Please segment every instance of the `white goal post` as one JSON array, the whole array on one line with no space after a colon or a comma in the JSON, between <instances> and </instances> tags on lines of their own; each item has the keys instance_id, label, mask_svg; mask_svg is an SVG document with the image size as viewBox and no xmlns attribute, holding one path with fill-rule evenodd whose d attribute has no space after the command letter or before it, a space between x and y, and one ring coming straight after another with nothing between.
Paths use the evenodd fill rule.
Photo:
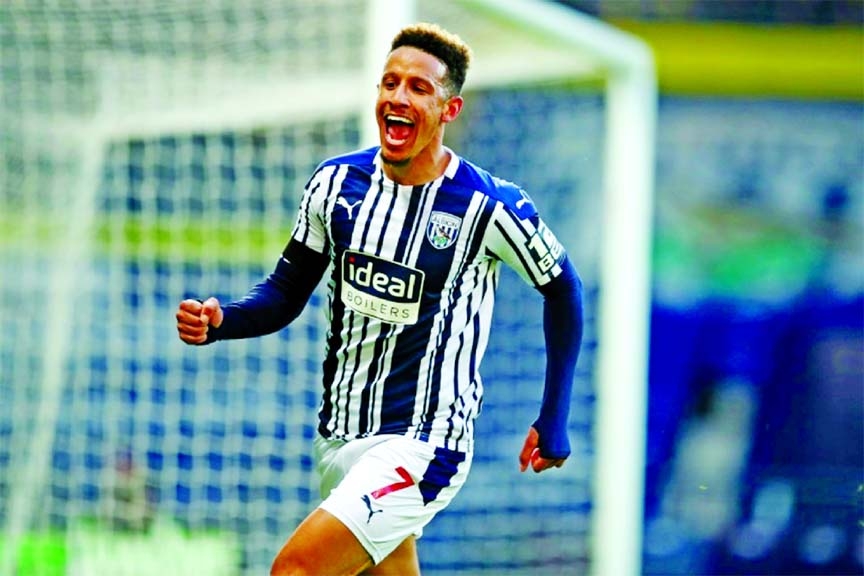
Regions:
<instances>
[{"instance_id":1,"label":"white goal post","mask_svg":"<svg viewBox=\"0 0 864 576\"><path fill-rule=\"evenodd\" d=\"M596 373L596 392L593 537L590 555L593 575L640 574L641 552L646 426L648 343L651 288L650 269L654 188L654 149L657 108L657 84L653 57L647 45L635 37L599 20L543 0L464 0L499 18L505 19L523 35L513 33L508 42L508 51L485 51L483 43L471 42L478 59L466 88L489 83L523 82L539 78L597 78L602 82L606 111L603 181L603 229L600 280L603 290L599 299L598 353ZM545 41L570 47L564 57L546 49ZM382 20L387 12L380 0Z\"/></svg>"},{"instance_id":2,"label":"white goal post","mask_svg":"<svg viewBox=\"0 0 864 576\"><path fill-rule=\"evenodd\" d=\"M600 281L604 288L599 300L597 380L597 409L595 425L596 455L595 459L592 570L595 575L640 573L644 479L649 317L651 291L650 264L652 237L654 171L654 149L657 102L656 75L650 50L640 41L612 27L551 4L513 2L494 3L512 17L567 42L594 63L604 79L606 102L603 231Z\"/></svg>"},{"instance_id":3,"label":"white goal post","mask_svg":"<svg viewBox=\"0 0 864 576\"><path fill-rule=\"evenodd\" d=\"M65 56L47 51L48 63L8 59L6 68L21 67L6 85L20 82L22 103L3 110L0 90L0 119L9 118L22 142L0 139L0 151L22 165L20 183L12 175L1 181L23 187L0 191L0 253L11 257L0 271L0 318L14 326L0 342L0 361L15 360L0 368L0 393L9 392L8 414L0 405L0 431L12 446L0 453L0 576L15 574L21 560L21 549L52 489L71 502L75 491L53 486L52 475L58 474L58 424L72 396L78 407L85 406L69 383L83 378L81 310L101 311L94 279L83 272L89 267L109 269L139 247L99 246L93 230L112 237L140 234L154 238L148 262L162 258L161 238L177 231L135 204L135 225L99 222L105 211L104 182L107 172L137 169L130 158L111 159L117 148L130 148L171 135L204 136L208 169L224 165L209 141L236 130L256 137L258 131L290 141L295 135L279 133L280 127L302 124L301 136L326 139L328 127L313 124L356 117L360 144L376 142L370 103L389 42L397 28L416 20L434 21L466 38L476 55L464 89L469 93L502 87L578 81L601 93L603 110L601 213L598 265L595 336L592 488L588 554L593 575L635 575L640 572L653 204L653 173L657 91L653 57L644 43L610 25L553 2L534 0L300 0L326 18L349 6L344 31L365 30L357 66L285 67L274 59L204 58L136 47L115 53L105 48L94 29L86 40L96 47L81 54L87 105L69 101L63 82L75 85L82 70L67 73ZM72 0L60 10L105 11L119 20L124 10L140 14L150 9L161 19L141 34L157 46L160 34L195 35L196 19L169 1L105 0L104 4ZM132 344L119 341L127 325L108 331L106 349L89 356L108 357L98 376L119 388ZM264 22L268 11L288 9L273 1L213 2L214 12L248 9ZM107 419L96 428L109 430L93 444L110 446L126 420L85 407L80 418ZM164 367L184 367L188 361L173 350L154 362L156 375L135 367L135 377L149 385L163 377ZM14 0L0 10L18 23L43 17L24 0ZM18 304L31 287L48 312L40 325L16 318L43 309ZM132 421L136 426L160 410L181 416L188 407L143 407L139 398ZM176 281L157 276L140 281L155 293L180 294ZM200 478L216 503L228 500L213 468ZM129 282L126 262L103 273L109 282ZM97 497L88 495L65 510L88 512ZM300 167L324 158L305 148L296 160ZM188 377L195 383L210 382L216 369L206 368ZM125 306L126 293L119 289L103 299ZM51 70L53 94L43 95L44 70ZM49 22L46 45L65 37ZM157 341L154 357L161 352L159 330L150 327L145 337ZM253 506L242 497L230 505L232 514ZM262 344L270 358L279 356L279 341ZM243 213L234 223L244 231L255 227ZM171 481L184 487L185 459ZM161 162L145 144L142 163ZM299 363L317 352L291 348ZM167 255L168 264L182 266L180 249ZM298 492L308 493L305 468L297 481ZM238 163L253 165L252 152L242 149ZM75 453L70 466L82 461L95 468L88 455ZM227 34L254 34L241 26L225 29ZM237 347L250 364L258 362L246 348ZM292 406L292 415L308 414L308 407ZM146 441L131 448L150 456ZM209 447L189 456L211 458ZM97 18L93 26L121 26ZM318 330L311 319L298 330ZM185 154L193 147L170 142ZM96 253L108 263L92 264ZM200 450L197 428L193 449Z\"/></svg>"}]
</instances>

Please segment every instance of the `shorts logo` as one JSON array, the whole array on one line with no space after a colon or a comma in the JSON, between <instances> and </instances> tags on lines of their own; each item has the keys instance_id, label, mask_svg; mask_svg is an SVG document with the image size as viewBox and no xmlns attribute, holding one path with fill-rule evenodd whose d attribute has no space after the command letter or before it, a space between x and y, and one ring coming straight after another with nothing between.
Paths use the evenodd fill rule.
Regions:
<instances>
[{"instance_id":1,"label":"shorts logo","mask_svg":"<svg viewBox=\"0 0 864 576\"><path fill-rule=\"evenodd\" d=\"M371 521L372 517L377 513L383 513L384 509L374 509L372 505L371 499L369 495L363 495L362 498L369 512L367 520L368 525Z\"/></svg>"},{"instance_id":2,"label":"shorts logo","mask_svg":"<svg viewBox=\"0 0 864 576\"><path fill-rule=\"evenodd\" d=\"M425 275L422 271L371 255L356 251L348 250L342 256L342 281L340 296L343 303L354 311L386 322L400 324L412 324L417 323Z\"/></svg>"},{"instance_id":3,"label":"shorts logo","mask_svg":"<svg viewBox=\"0 0 864 576\"><path fill-rule=\"evenodd\" d=\"M367 524L369 524L375 513L383 513L384 509L373 509L372 500L376 500L394 492L408 488L415 485L415 481L404 467L399 466L395 468L395 472L402 479L398 481L375 490L369 494L364 494L361 498L365 504L369 512L367 519Z\"/></svg>"},{"instance_id":4,"label":"shorts logo","mask_svg":"<svg viewBox=\"0 0 864 576\"><path fill-rule=\"evenodd\" d=\"M429 222L426 230L427 238L434 248L441 250L448 248L454 244L458 235L462 219L454 215L438 211L432 211Z\"/></svg>"}]
</instances>

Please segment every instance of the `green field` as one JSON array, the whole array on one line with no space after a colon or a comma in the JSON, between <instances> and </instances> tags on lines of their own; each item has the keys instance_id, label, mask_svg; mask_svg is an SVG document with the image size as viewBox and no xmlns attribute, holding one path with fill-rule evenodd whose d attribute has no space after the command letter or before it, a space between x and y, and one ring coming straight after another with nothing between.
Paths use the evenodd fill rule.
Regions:
<instances>
[{"instance_id":1,"label":"green field","mask_svg":"<svg viewBox=\"0 0 864 576\"><path fill-rule=\"evenodd\" d=\"M68 533L53 532L26 535L19 541L16 573L25 576L64 576L68 574L156 576L187 576L193 574L206 574L210 576L235 576L240 573L240 553L234 537L224 533L189 533L171 524L159 524L146 533L116 533L90 525L72 530ZM6 555L5 542L0 539L0 553Z\"/></svg>"}]
</instances>

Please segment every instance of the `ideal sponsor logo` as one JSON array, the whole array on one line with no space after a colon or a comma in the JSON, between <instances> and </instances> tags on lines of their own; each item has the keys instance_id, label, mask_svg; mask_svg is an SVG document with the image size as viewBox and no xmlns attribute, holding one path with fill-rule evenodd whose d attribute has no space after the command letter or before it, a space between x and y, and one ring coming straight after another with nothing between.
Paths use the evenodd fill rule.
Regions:
<instances>
[{"instance_id":1,"label":"ideal sponsor logo","mask_svg":"<svg viewBox=\"0 0 864 576\"><path fill-rule=\"evenodd\" d=\"M461 218L448 213L437 211L433 211L430 216L429 223L427 227L427 238L434 248L442 250L447 248L455 243L462 222Z\"/></svg>"},{"instance_id":2,"label":"ideal sponsor logo","mask_svg":"<svg viewBox=\"0 0 864 576\"><path fill-rule=\"evenodd\" d=\"M359 313L391 323L412 324L417 322L424 280L425 276L423 272L400 264L357 251L345 251L342 260L342 279L341 300L349 308Z\"/></svg>"},{"instance_id":3,"label":"ideal sponsor logo","mask_svg":"<svg viewBox=\"0 0 864 576\"><path fill-rule=\"evenodd\" d=\"M552 232L541 219L535 232L529 240L527 244L529 248L535 257L534 260L540 270L544 273L549 271L560 259L564 251L563 247Z\"/></svg>"}]
</instances>

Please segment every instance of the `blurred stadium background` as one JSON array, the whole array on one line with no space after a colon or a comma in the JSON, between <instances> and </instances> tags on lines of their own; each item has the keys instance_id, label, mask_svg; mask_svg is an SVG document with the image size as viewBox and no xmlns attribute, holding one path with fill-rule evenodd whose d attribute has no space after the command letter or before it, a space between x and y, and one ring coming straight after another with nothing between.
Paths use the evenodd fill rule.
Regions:
<instances>
[{"instance_id":1,"label":"blurred stadium background","mask_svg":"<svg viewBox=\"0 0 864 576\"><path fill-rule=\"evenodd\" d=\"M238 297L271 268L288 235L304 180L323 157L359 146L366 128L354 108L364 89L366 1L358 0L297 1L11 0L0 7L0 575L262 574L282 541L316 502L316 480L307 449L313 435L323 324L320 293L297 323L270 338L197 349L182 346L174 335L173 309L186 296ZM548 4L610 24L641 39L654 51L660 95L656 115L652 252L644 448L632 461L645 463L641 556L633 563L642 574L860 574L864 568L864 10L862 1L572 0ZM425 574L584 574L596 559L594 521L597 459L597 351L617 344L597 337L597 302L602 299L603 171L608 102L593 72L566 66L568 47L502 18L484 2L418 2L417 17L439 20L477 45L499 47L510 65L471 83L465 117L448 133L448 143L465 156L526 187L573 254L588 287L588 324L571 421L574 455L562 473L520 478L514 458L539 401L543 355L538 299L505 271L484 375L488 395L479 424L476 466L462 495L428 529L419 546Z\"/></svg>"}]
</instances>

